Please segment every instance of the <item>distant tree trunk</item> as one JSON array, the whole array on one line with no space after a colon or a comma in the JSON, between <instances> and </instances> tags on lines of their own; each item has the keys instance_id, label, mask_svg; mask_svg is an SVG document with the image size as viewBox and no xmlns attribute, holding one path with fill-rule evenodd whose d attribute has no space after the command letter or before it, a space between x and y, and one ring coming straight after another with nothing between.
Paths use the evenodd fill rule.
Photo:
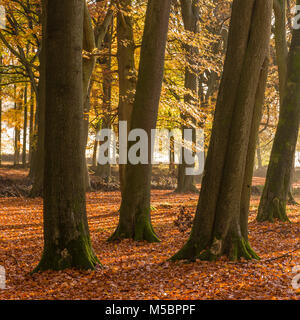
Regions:
<instances>
[{"instance_id":1,"label":"distant tree trunk","mask_svg":"<svg viewBox=\"0 0 300 320\"><path fill-rule=\"evenodd\" d=\"M132 0L125 0L120 3L120 9L117 15L117 39L118 49L117 53L118 63L119 89L119 96L118 115L119 121L127 121L127 129L130 130L131 124L131 119L136 83L136 78L135 59L134 55L135 51L135 47L133 29L133 23L131 15ZM123 194L125 187L125 174L126 164L119 164L119 174L121 194ZM127 141L127 137L119 137L119 142L121 138Z\"/></svg>"},{"instance_id":2,"label":"distant tree trunk","mask_svg":"<svg viewBox=\"0 0 300 320\"><path fill-rule=\"evenodd\" d=\"M280 110L279 121L273 144L264 190L260 201L257 218L258 221L268 221L272 222L276 219L283 221L289 221L288 217L286 213L286 203L288 194L290 187L291 172L292 172L298 134L300 117L300 66L299 62L300 58L300 30L293 29L292 41L288 57L288 61L287 76L285 82L285 87L283 90L283 95L282 104ZM297 0L297 4L300 5L300 0Z\"/></svg>"},{"instance_id":3,"label":"distant tree trunk","mask_svg":"<svg viewBox=\"0 0 300 320\"><path fill-rule=\"evenodd\" d=\"M286 35L286 6L287 0L275 0L274 3L275 25L275 38L276 58L276 62L278 67L279 79L279 85L280 105L282 105L284 96L285 85L287 74L287 69L288 47Z\"/></svg>"},{"instance_id":4,"label":"distant tree trunk","mask_svg":"<svg viewBox=\"0 0 300 320\"><path fill-rule=\"evenodd\" d=\"M143 129L147 133L148 141L147 152L148 150L148 164L132 164L128 163L126 169L126 182L121 204L119 225L110 240L126 238L131 238L137 240L145 240L151 242L155 242L159 241L152 227L150 215L150 199L151 177L152 167L150 163L151 159L151 129L156 129L157 116L163 77L165 50L167 37L171 0L159 1L161 0L149 0L148 3L143 37L141 50L139 70L135 98L131 120L131 129ZM135 143L129 143L128 149Z\"/></svg>"},{"instance_id":5,"label":"distant tree trunk","mask_svg":"<svg viewBox=\"0 0 300 320\"><path fill-rule=\"evenodd\" d=\"M17 123L16 121L14 132L14 165L18 165L20 160L20 125L16 119ZM15 111L19 110L20 108L19 104L17 101L15 101L14 106ZM14 85L14 96L15 100L17 99L16 85L15 87Z\"/></svg>"},{"instance_id":6,"label":"distant tree trunk","mask_svg":"<svg viewBox=\"0 0 300 320\"><path fill-rule=\"evenodd\" d=\"M26 167L26 157L27 133L27 123L28 115L27 98L27 85L25 85L24 92L24 117L23 134L23 144L22 159L22 163L23 167Z\"/></svg>"},{"instance_id":7,"label":"distant tree trunk","mask_svg":"<svg viewBox=\"0 0 300 320\"><path fill-rule=\"evenodd\" d=\"M220 86L216 108L210 144L207 156L201 190L198 204L190 238L180 251L172 257L172 260L183 259L192 259L214 260L224 254L233 260L243 257L247 259L259 258L251 248L247 239L248 205L249 192L255 154L255 146L261 111L265 82L271 26L272 0L234 0L232 6L232 12L228 42L228 46L222 79Z\"/></svg>"},{"instance_id":8,"label":"distant tree trunk","mask_svg":"<svg viewBox=\"0 0 300 320\"><path fill-rule=\"evenodd\" d=\"M103 80L102 84L103 92L103 102L102 106L103 118L102 125L101 129L111 129L112 125L111 122L111 104L112 82L111 57L113 27L106 33L104 40L104 47L107 48L108 53L108 57L106 57L101 61L102 65L102 74ZM104 178L109 182L111 175L111 167L110 163L102 165L98 163L95 174L100 177ZM101 141L100 144L101 146Z\"/></svg>"},{"instance_id":9,"label":"distant tree trunk","mask_svg":"<svg viewBox=\"0 0 300 320\"><path fill-rule=\"evenodd\" d=\"M257 159L258 169L261 169L262 167L262 160L261 153L260 140L258 135L257 140L257 147L256 151L257 155Z\"/></svg>"},{"instance_id":10,"label":"distant tree trunk","mask_svg":"<svg viewBox=\"0 0 300 320\"><path fill-rule=\"evenodd\" d=\"M14 148L14 165L18 165L20 160L20 130L18 126L15 127L15 131Z\"/></svg>"},{"instance_id":11,"label":"distant tree trunk","mask_svg":"<svg viewBox=\"0 0 300 320\"><path fill-rule=\"evenodd\" d=\"M84 166L83 113L82 64L83 16L84 9L82 0L50 0L47 5L46 58L46 77L45 140L44 215L44 250L42 258L35 271L51 270L61 270L66 268L93 269L99 262L94 253L91 244L86 213L84 178Z\"/></svg>"},{"instance_id":12,"label":"distant tree trunk","mask_svg":"<svg viewBox=\"0 0 300 320\"><path fill-rule=\"evenodd\" d=\"M2 163L2 100L0 97L0 167Z\"/></svg>"},{"instance_id":13,"label":"distant tree trunk","mask_svg":"<svg viewBox=\"0 0 300 320\"><path fill-rule=\"evenodd\" d=\"M92 165L94 167L98 166L97 165L97 155L98 145L98 141L96 137L95 139L93 149Z\"/></svg>"},{"instance_id":14,"label":"distant tree trunk","mask_svg":"<svg viewBox=\"0 0 300 320\"><path fill-rule=\"evenodd\" d=\"M90 99L91 81L91 77L94 69L96 58L93 56L89 57L83 57L83 83L84 119L84 143L86 148L88 142L89 126ZM95 37L91 18L86 1L84 0L84 13L83 36L83 49L87 52L92 52L96 47ZM85 160L84 169L85 173L84 176L84 180L86 191L90 191L91 187L88 167L87 160Z\"/></svg>"},{"instance_id":15,"label":"distant tree trunk","mask_svg":"<svg viewBox=\"0 0 300 320\"><path fill-rule=\"evenodd\" d=\"M173 175L175 171L175 140L173 134L170 138L170 159L169 170L171 175Z\"/></svg>"},{"instance_id":16,"label":"distant tree trunk","mask_svg":"<svg viewBox=\"0 0 300 320\"><path fill-rule=\"evenodd\" d=\"M92 53L95 48L101 49L103 40L106 34L109 27L112 23L113 11L109 9L101 25L97 25L93 28L92 20L88 9L87 2L83 0L84 4L84 26L83 48L87 53ZM83 57L83 86L84 108L84 135L83 137L86 148L88 142L89 124L90 100L91 82L91 78L95 65L96 59L92 54L89 58ZM90 180L87 162L85 162L85 186L87 191L92 189L91 188Z\"/></svg>"},{"instance_id":17,"label":"distant tree trunk","mask_svg":"<svg viewBox=\"0 0 300 320\"><path fill-rule=\"evenodd\" d=\"M96 176L103 178L107 181L109 181L111 176L111 166L109 163L105 164L102 165L102 164L97 163L95 173ZM103 117L103 119L101 129L111 129L111 125L110 116L108 113L107 115ZM100 147L103 142L99 142L99 147ZM105 155L108 156L108 150L107 150Z\"/></svg>"},{"instance_id":18,"label":"distant tree trunk","mask_svg":"<svg viewBox=\"0 0 300 320\"><path fill-rule=\"evenodd\" d=\"M29 161L31 167L32 155L33 150L34 132L34 91L31 85L30 100L30 109L29 128Z\"/></svg>"},{"instance_id":19,"label":"distant tree trunk","mask_svg":"<svg viewBox=\"0 0 300 320\"><path fill-rule=\"evenodd\" d=\"M2 92L1 87L0 88L0 167L2 163L2 94L1 96ZM0 66L2 66L2 56L0 56ZM2 76L0 74L0 85L2 81Z\"/></svg>"},{"instance_id":20,"label":"distant tree trunk","mask_svg":"<svg viewBox=\"0 0 300 320\"><path fill-rule=\"evenodd\" d=\"M196 67L195 57L198 53L198 49L185 43L184 47L186 54L186 59L188 64L185 69L185 89L191 92L189 92L184 95L184 100L185 104L190 106L191 110L195 108L197 101L198 77ZM192 32L195 34L199 33L199 0L189 1L191 0L181 0L181 8L185 30ZM188 165L185 158L184 147L183 147L181 160L183 161L178 167L178 182L176 192L182 193L189 192L198 192L198 191L194 183L194 175L186 175L186 168L193 167L195 165ZM188 122L196 123L193 118L185 113L181 112L181 117L183 122L182 129L182 133L186 129L193 129L193 142L194 144L196 139L195 134L195 129L191 123L189 126Z\"/></svg>"}]
</instances>

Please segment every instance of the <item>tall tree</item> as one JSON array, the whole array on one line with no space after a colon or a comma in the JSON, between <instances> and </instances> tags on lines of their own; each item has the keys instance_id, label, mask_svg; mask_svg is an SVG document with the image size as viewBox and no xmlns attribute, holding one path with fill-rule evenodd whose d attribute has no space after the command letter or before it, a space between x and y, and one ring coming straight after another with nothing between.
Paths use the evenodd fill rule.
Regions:
<instances>
[{"instance_id":1,"label":"tall tree","mask_svg":"<svg viewBox=\"0 0 300 320\"><path fill-rule=\"evenodd\" d=\"M27 133L27 129L28 115L27 98L27 85L25 85L24 92L24 116L23 133L23 141L22 160L22 164L24 168L26 165L26 157Z\"/></svg>"},{"instance_id":2,"label":"tall tree","mask_svg":"<svg viewBox=\"0 0 300 320\"><path fill-rule=\"evenodd\" d=\"M118 115L119 121L127 121L127 129L130 130L131 124L131 118L134 98L134 94L136 87L135 51L135 47L133 27L133 23L131 14L132 8L132 0L119 1L117 16L117 44L118 48L117 51L118 65L119 87L119 96ZM119 164L120 187L122 195L125 188L125 174L126 164ZM119 139L123 139L127 141L127 136L123 137L119 136Z\"/></svg>"},{"instance_id":3,"label":"tall tree","mask_svg":"<svg viewBox=\"0 0 300 320\"><path fill-rule=\"evenodd\" d=\"M17 113L19 109L20 111L20 103L17 94L17 89L15 84L14 89L14 97L15 101L14 103L14 107L16 114L16 120L14 132L14 165L18 165L19 164L20 156L20 124L17 120Z\"/></svg>"},{"instance_id":4,"label":"tall tree","mask_svg":"<svg viewBox=\"0 0 300 320\"><path fill-rule=\"evenodd\" d=\"M84 166L85 158L83 132L82 50L83 46L83 25L84 5L82 0L52 0L47 2L46 11L47 15L45 49L46 72L45 127L44 195L44 251L40 262L34 271L40 271L50 269L58 270L73 267L83 269L93 269L99 262L94 253L91 244L86 213L84 178Z\"/></svg>"},{"instance_id":5,"label":"tall tree","mask_svg":"<svg viewBox=\"0 0 300 320\"><path fill-rule=\"evenodd\" d=\"M47 20L46 13L46 0L41 0L42 10L41 25L42 23L42 32L41 49L39 55L39 79L38 86L36 90L36 132L37 134L35 143L36 145L32 152L32 157L30 165L30 171L29 175L33 182L30 194L31 197L41 196L43 192L44 164L44 149L45 127L45 58L45 37L46 39L45 33Z\"/></svg>"},{"instance_id":6,"label":"tall tree","mask_svg":"<svg viewBox=\"0 0 300 320\"><path fill-rule=\"evenodd\" d=\"M0 97L0 166L2 163L2 97Z\"/></svg>"},{"instance_id":7,"label":"tall tree","mask_svg":"<svg viewBox=\"0 0 300 320\"><path fill-rule=\"evenodd\" d=\"M283 92L283 98L280 110L279 120L271 153L264 190L260 201L257 218L258 221L273 221L277 219L284 221L289 221L288 217L286 213L286 201L290 185L291 173L293 169L294 156L297 142L300 117L300 30L293 29L292 40L289 52L288 59L287 75L285 81L285 86ZM297 5L300 5L300 0L297 0Z\"/></svg>"},{"instance_id":8,"label":"tall tree","mask_svg":"<svg viewBox=\"0 0 300 320\"><path fill-rule=\"evenodd\" d=\"M83 0L85 8L84 13L84 35L83 48L86 52L89 55L83 58L83 86L84 108L85 117L84 118L84 143L86 148L88 140L89 124L90 101L91 83L91 78L95 65L96 61L96 57L92 54L95 49L101 50L103 43L103 41L112 22L113 15L113 11L110 4L102 23L96 23L95 27L93 28L92 20L89 11L86 0ZM86 190L90 190L91 188L87 163L85 160L85 184ZM96 2L102 3L104 0L98 0Z\"/></svg>"},{"instance_id":9,"label":"tall tree","mask_svg":"<svg viewBox=\"0 0 300 320\"><path fill-rule=\"evenodd\" d=\"M206 161L201 191L191 234L187 242L179 252L174 255L171 259L193 259L198 258L212 260L224 254L234 260L243 257L247 259L258 258L248 243L247 227L248 207L245 207L245 198L249 196L250 185L246 185L252 175L255 152L255 141L257 134L260 113L262 107L261 96L263 96L269 48L271 26L272 0L233 0L232 11L225 64L219 91L210 143Z\"/></svg>"},{"instance_id":10,"label":"tall tree","mask_svg":"<svg viewBox=\"0 0 300 320\"><path fill-rule=\"evenodd\" d=\"M32 86L29 87L31 87L30 94L30 108L29 115L30 113L29 120L29 163L31 163L33 147L34 143L34 117L35 111L34 109L35 105L34 96L34 92Z\"/></svg>"},{"instance_id":11,"label":"tall tree","mask_svg":"<svg viewBox=\"0 0 300 320\"><path fill-rule=\"evenodd\" d=\"M89 105L89 97L88 97L90 81L91 76L94 69L95 59L93 52L96 48L100 48L108 27L110 25L113 13L110 9L107 12L103 22L96 25L94 29L87 5L86 1L82 0L84 7L83 39L83 49L88 54L83 57L83 71L82 76L83 86L82 86L84 101L84 110L85 116L83 120L84 122L84 136L82 137L86 146L88 139L88 129L89 119L88 115L90 106ZM45 71L44 44L42 43L40 55L40 64L39 71L40 73L38 90L37 109L38 130L37 139L37 149L33 156L31 175L33 182L33 186L31 192L31 196L38 196L42 194L43 190L42 191L44 172L43 164L44 154L44 144L45 118L45 97L44 89L45 85L44 78ZM87 190L90 189L90 183L87 165L85 162L85 185ZM42 0L43 9L42 20L43 30L46 23L46 21L44 5Z\"/></svg>"},{"instance_id":12,"label":"tall tree","mask_svg":"<svg viewBox=\"0 0 300 320\"><path fill-rule=\"evenodd\" d=\"M150 210L150 199L151 177L152 166L151 165L151 130L156 128L157 117L163 78L165 50L168 30L168 25L170 13L171 0L159 1L161 0L149 0L148 3L143 37L141 50L139 70L136 91L131 120L131 129L143 129L147 133L148 141L147 152L148 150L148 164L132 164L128 163L126 167L126 181L121 203L119 224L115 232L110 239L111 240L126 238L132 238L136 240L146 240L150 242L159 241L151 225ZM128 143L128 151L133 144L134 143Z\"/></svg>"},{"instance_id":13,"label":"tall tree","mask_svg":"<svg viewBox=\"0 0 300 320\"><path fill-rule=\"evenodd\" d=\"M2 163L2 87L0 86L0 166ZM0 66L2 66L2 57L0 54ZM1 86L2 82L2 75L0 75L0 84Z\"/></svg>"},{"instance_id":14,"label":"tall tree","mask_svg":"<svg viewBox=\"0 0 300 320\"><path fill-rule=\"evenodd\" d=\"M187 65L185 69L185 89L187 92L184 96L184 103L189 106L188 109L194 110L197 104L198 76L196 68L197 66L196 58L199 50L194 46L189 44L184 44L184 48L186 56L186 61ZM199 14L200 4L199 0L181 0L181 9L185 30L196 35L200 31L199 24ZM182 163L178 167L178 183L176 191L182 193L191 191L196 193L197 189L194 183L194 175L186 175L186 169L192 165L188 165L185 158L185 153L182 149ZM195 142L195 120L183 111L181 111L181 117L183 122L182 131L186 129L191 129L193 133L193 142Z\"/></svg>"},{"instance_id":15,"label":"tall tree","mask_svg":"<svg viewBox=\"0 0 300 320\"><path fill-rule=\"evenodd\" d=\"M287 21L286 17L287 11L287 0L274 0L273 3L275 19L275 38L276 58L277 66L278 64L279 84L280 106L282 106L284 95L285 85L287 73L287 64L288 52L287 33L286 31L287 27ZM294 169L294 165L291 171L291 173L289 190L288 195L288 202L292 204L296 204L292 192L293 177Z\"/></svg>"},{"instance_id":16,"label":"tall tree","mask_svg":"<svg viewBox=\"0 0 300 320\"><path fill-rule=\"evenodd\" d=\"M103 59L98 59L98 62L101 63L102 73L102 89L103 93L102 104L102 117L99 121L101 124L101 129L112 129L112 107L111 109L112 101L112 68L111 70L112 64L111 58L112 52L112 46L113 26L108 30L104 39L103 44L104 48L106 48L107 52L107 56L103 57ZM95 175L99 176L109 181L111 176L111 167L110 163L102 164L97 163L95 171ZM108 156L108 154L105 155Z\"/></svg>"}]
</instances>

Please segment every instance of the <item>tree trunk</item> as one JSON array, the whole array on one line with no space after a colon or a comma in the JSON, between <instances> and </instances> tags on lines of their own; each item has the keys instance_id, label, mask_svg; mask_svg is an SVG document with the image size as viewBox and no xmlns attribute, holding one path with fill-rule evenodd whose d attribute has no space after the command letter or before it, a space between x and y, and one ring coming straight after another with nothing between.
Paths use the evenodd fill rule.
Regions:
<instances>
[{"instance_id":1,"label":"tree trunk","mask_svg":"<svg viewBox=\"0 0 300 320\"><path fill-rule=\"evenodd\" d=\"M103 96L102 113L103 113L101 129L111 129L112 125L111 124L111 104L112 82L111 57L112 40L113 30L113 26L106 34L104 41L104 47L107 48L108 54L109 56L104 58L102 62L102 71L103 83L102 81ZM103 178L109 181L111 176L111 166L109 162L103 165L98 163L95 174L98 176ZM101 141L100 144L101 146Z\"/></svg>"},{"instance_id":2,"label":"tree trunk","mask_svg":"<svg viewBox=\"0 0 300 320\"><path fill-rule=\"evenodd\" d=\"M185 69L185 90L189 92L184 95L184 101L186 105L193 110L196 106L197 101L198 77L196 67L195 57L198 53L197 48L186 44L184 44L185 53L188 66ZM185 30L186 30L195 34L199 33L199 1L181 0L181 8ZM198 192L198 191L194 183L194 175L186 175L186 169L194 166L188 165L186 162L184 148L183 146L182 150L182 154L181 158L182 162L178 167L178 182L176 192L182 193L191 192ZM193 143L195 143L195 127L194 129L195 120L185 112L181 112L181 118L183 122L182 129L182 133L186 129L193 129Z\"/></svg>"},{"instance_id":3,"label":"tree trunk","mask_svg":"<svg viewBox=\"0 0 300 320\"><path fill-rule=\"evenodd\" d=\"M130 130L131 124L131 119L135 88L136 90L136 78L135 59L134 55L135 51L135 47L133 29L133 24L131 14L132 0L125 0L120 3L120 9L117 15L117 39L118 49L117 53L118 63L119 89L119 96L118 115L119 121L127 121L127 129ZM119 164L119 176L121 193L122 195L125 188L125 176L126 164ZM119 137L119 140L123 139L127 141L127 137Z\"/></svg>"},{"instance_id":4,"label":"tree trunk","mask_svg":"<svg viewBox=\"0 0 300 320\"><path fill-rule=\"evenodd\" d=\"M147 152L148 150L148 164L127 164L126 171L126 182L121 204L119 224L115 232L110 239L111 240L126 238L131 238L137 240L145 240L151 242L155 242L159 241L152 227L150 215L150 199L151 177L152 168L151 163L151 129L156 129L157 116L162 84L164 67L164 61L170 11L171 0L159 1L161 0L149 0L148 3L141 52L138 78L135 98L131 120L131 129L143 129L147 133L148 141ZM134 143L128 143L128 151L132 144Z\"/></svg>"},{"instance_id":5,"label":"tree trunk","mask_svg":"<svg viewBox=\"0 0 300 320\"><path fill-rule=\"evenodd\" d=\"M262 167L262 158L261 153L260 140L258 135L257 140L257 147L256 151L257 155L257 163L259 171L261 168L262 170L263 165Z\"/></svg>"},{"instance_id":6,"label":"tree trunk","mask_svg":"<svg viewBox=\"0 0 300 320\"><path fill-rule=\"evenodd\" d=\"M287 68L288 46L286 36L286 0L276 0L273 5L274 9L275 21L275 38L276 58L276 62L278 67L279 81L280 106L282 105L284 94L285 85L287 73Z\"/></svg>"},{"instance_id":7,"label":"tree trunk","mask_svg":"<svg viewBox=\"0 0 300 320\"><path fill-rule=\"evenodd\" d=\"M299 205L299 204L295 199L293 195L293 187L295 171L295 155L294 153L294 158L293 160L291 173L289 187L288 195L288 199L287 200L289 205Z\"/></svg>"},{"instance_id":8,"label":"tree trunk","mask_svg":"<svg viewBox=\"0 0 300 320\"><path fill-rule=\"evenodd\" d=\"M228 42L228 46L222 79L219 91L210 143L206 161L201 191L191 234L189 239L182 249L172 257L173 260L182 259L197 259L214 260L223 254L233 260L243 257L249 259L258 258L247 241L248 202L250 184L248 184L252 173L258 124L262 106L261 100L266 73L266 61L268 57L271 26L272 0L233 0L232 13Z\"/></svg>"},{"instance_id":9,"label":"tree trunk","mask_svg":"<svg viewBox=\"0 0 300 320\"><path fill-rule=\"evenodd\" d=\"M30 102L30 109L29 128L29 162L31 168L32 154L33 150L34 134L34 91L31 85Z\"/></svg>"},{"instance_id":10,"label":"tree trunk","mask_svg":"<svg viewBox=\"0 0 300 320\"><path fill-rule=\"evenodd\" d=\"M86 148L88 142L89 124L90 98L90 94L91 86L90 82L91 78L95 65L96 58L93 56L89 57L83 57L83 84L82 88L83 92L84 110L84 125L83 123L84 136L83 136L85 148ZM87 52L92 53L96 46L94 31L92 26L92 22L90 14L87 5L86 1L84 0L84 13L83 36L83 49ZM86 191L91 191L91 186L88 167L87 161L85 159L84 172L84 183Z\"/></svg>"},{"instance_id":11,"label":"tree trunk","mask_svg":"<svg viewBox=\"0 0 300 320\"><path fill-rule=\"evenodd\" d=\"M38 132L37 137L37 146L33 156L30 174L33 181L33 185L30 194L33 197L42 195L42 191L44 171L43 165L44 153L44 146L45 108L44 104L45 104L44 90L45 84L44 77L44 54L43 49L44 45L43 43L40 55L40 75L38 92L37 107ZM83 46L84 50L91 53L96 47L99 47L102 42L108 26L111 22L112 13L110 9L102 25L95 30L93 30L91 20L85 0L82 0L84 7L84 19L83 30L84 34L83 41ZM95 57L92 55L89 59L83 58L83 71L82 76L83 86L82 86L84 101L87 101L88 90L90 81L90 78L94 68ZM83 141L87 142L88 134L88 126L89 120L88 115L89 109L87 104L84 109L85 116L83 120L85 127L84 131L85 135L82 136ZM90 190L90 183L87 164L85 164L85 178L84 182L87 190ZM42 24L46 24L44 13L43 14ZM45 10L44 3L43 5L43 13Z\"/></svg>"},{"instance_id":12,"label":"tree trunk","mask_svg":"<svg viewBox=\"0 0 300 320\"><path fill-rule=\"evenodd\" d=\"M2 90L0 86L0 167L2 163L2 91L1 93ZM2 66L2 56L0 56L0 66ZM0 85L2 82L2 75L0 75Z\"/></svg>"},{"instance_id":13,"label":"tree trunk","mask_svg":"<svg viewBox=\"0 0 300 320\"><path fill-rule=\"evenodd\" d=\"M287 73L288 46L286 36L286 14L287 0L276 0L274 2L275 24L275 34L276 54L279 76L279 86L280 102L280 106L282 106L284 95L285 84ZM291 204L298 204L294 199L292 192L292 186L293 174L294 166L291 172L290 184L288 194L288 203Z\"/></svg>"},{"instance_id":14,"label":"tree trunk","mask_svg":"<svg viewBox=\"0 0 300 320\"><path fill-rule=\"evenodd\" d=\"M96 136L94 143L93 149L92 164L92 165L94 169L97 165L97 158L98 142L97 138ZM97 132L96 133L97 135Z\"/></svg>"},{"instance_id":15,"label":"tree trunk","mask_svg":"<svg viewBox=\"0 0 300 320\"><path fill-rule=\"evenodd\" d=\"M16 116L16 122L14 132L14 165L18 165L20 160L20 126L17 120L17 113ZM14 106L15 111L18 112L16 111L20 109L19 103L16 101L15 100ZM14 98L17 99L17 95L16 86L14 88Z\"/></svg>"},{"instance_id":16,"label":"tree trunk","mask_svg":"<svg viewBox=\"0 0 300 320\"><path fill-rule=\"evenodd\" d=\"M22 159L22 163L23 167L26 167L26 162L27 138L27 116L28 112L27 101L27 85L25 85L24 92L24 117L23 134L23 144Z\"/></svg>"},{"instance_id":17,"label":"tree trunk","mask_svg":"<svg viewBox=\"0 0 300 320\"><path fill-rule=\"evenodd\" d=\"M2 163L2 100L0 97L0 167Z\"/></svg>"},{"instance_id":18,"label":"tree trunk","mask_svg":"<svg viewBox=\"0 0 300 320\"><path fill-rule=\"evenodd\" d=\"M292 41L288 57L287 75L283 92L282 104L280 109L279 122L275 136L270 158L264 190L260 201L257 219L259 221L268 221L272 222L276 219L283 221L289 221L288 217L286 213L286 205L287 197L290 187L291 172L292 172L299 127L300 113L300 67L299 63L300 55L300 30L293 30ZM297 4L300 4L300 0L297 0Z\"/></svg>"},{"instance_id":19,"label":"tree trunk","mask_svg":"<svg viewBox=\"0 0 300 320\"><path fill-rule=\"evenodd\" d=\"M90 16L87 4L85 0L83 0L84 4L84 26L83 49L88 53L92 54L95 48L100 49L102 45L103 40L111 23L112 23L113 13L111 9L109 9L102 24L100 25L96 25L94 29L93 28L91 16ZM83 57L83 86L84 108L84 136L83 136L85 147L86 148L88 142L89 124L90 100L91 82L91 78L95 65L96 60L95 56L91 55L90 57ZM87 162L85 162L85 187L87 191L91 190L91 186Z\"/></svg>"},{"instance_id":20,"label":"tree trunk","mask_svg":"<svg viewBox=\"0 0 300 320\"><path fill-rule=\"evenodd\" d=\"M33 181L32 188L30 192L30 197L36 197L44 195L43 194L44 164L44 149L45 127L45 84L45 37L46 15L46 4L47 0L42 0L42 33L43 35L42 40L41 51L39 57L40 64L39 69L39 77L38 92L36 100L36 111L37 133L36 146L33 150L32 154L32 158L30 171L30 176Z\"/></svg>"},{"instance_id":21,"label":"tree trunk","mask_svg":"<svg viewBox=\"0 0 300 320\"><path fill-rule=\"evenodd\" d=\"M84 178L84 167L83 114L82 65L83 15L84 8L82 0L70 0L66 1L52 0L47 3L47 20L45 48L46 54L46 65L45 152L44 206L44 250L42 258L35 271L51 270L61 270L66 268L93 269L99 262L94 253L91 244L86 213Z\"/></svg>"},{"instance_id":22,"label":"tree trunk","mask_svg":"<svg viewBox=\"0 0 300 320\"><path fill-rule=\"evenodd\" d=\"M98 162L96 167L95 174L95 175L99 177L104 178L107 182L110 180L111 176L111 167L109 163L104 164L100 164ZM110 115L108 112L103 118L101 129L111 129L111 126ZM103 142L99 142L99 147L100 147ZM110 152L107 149L106 153ZM108 156L108 154L104 154L107 156Z\"/></svg>"}]
</instances>

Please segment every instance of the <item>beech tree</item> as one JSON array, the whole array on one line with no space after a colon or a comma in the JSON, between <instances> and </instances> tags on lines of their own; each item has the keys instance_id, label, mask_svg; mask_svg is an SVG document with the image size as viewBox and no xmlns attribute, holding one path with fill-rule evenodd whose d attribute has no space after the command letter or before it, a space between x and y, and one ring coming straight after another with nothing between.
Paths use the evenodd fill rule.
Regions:
<instances>
[{"instance_id":1,"label":"beech tree","mask_svg":"<svg viewBox=\"0 0 300 320\"><path fill-rule=\"evenodd\" d=\"M111 24L113 13L111 9L108 10L102 23L97 24L93 28L92 20L85 0L82 0L84 7L83 40L83 50L87 53L83 58L83 88L82 86L84 101L84 111L87 116L89 112L89 90L90 80L95 64L96 57L93 55L93 51L100 48L108 28ZM30 176L33 181L32 189L30 194L32 197L41 196L43 192L44 164L44 148L45 114L45 93L44 72L45 65L43 37L39 58L40 62L39 71L39 82L37 92L38 107L37 112L38 131L37 138L37 146L34 154L30 172ZM88 116L83 119L84 123L84 133L83 140L86 147L88 136L88 131L89 119ZM87 165L85 163L85 186L88 191L91 187L89 178ZM45 5L43 4L44 0L42 0L42 28L44 34L45 14Z\"/></svg>"},{"instance_id":2,"label":"beech tree","mask_svg":"<svg viewBox=\"0 0 300 320\"><path fill-rule=\"evenodd\" d=\"M123 0L125 1L120 1L117 16L117 43L118 49L117 53L118 63L119 89L119 96L118 115L119 121L127 121L127 129L130 130L131 124L131 119L134 97L134 92L136 88L136 84L135 53L135 47L133 27L133 23L131 13L132 0ZM120 189L122 194L125 188L125 181L126 177L125 174L126 164L119 164ZM127 140L127 136L121 138Z\"/></svg>"},{"instance_id":3,"label":"beech tree","mask_svg":"<svg viewBox=\"0 0 300 320\"><path fill-rule=\"evenodd\" d=\"M300 50L300 29L294 29L293 31L291 44L288 57L287 74L284 80L284 85L282 103L280 110L279 120L272 149L263 193L260 201L257 218L258 221L269 221L273 222L276 218L282 221L289 221L288 217L286 213L286 203L290 185L291 173L293 169L294 158L298 135L300 115ZM297 5L300 5L300 1L297 0Z\"/></svg>"},{"instance_id":4,"label":"beech tree","mask_svg":"<svg viewBox=\"0 0 300 320\"><path fill-rule=\"evenodd\" d=\"M249 259L258 259L257 255L250 246L247 233L248 209L245 205L248 200L251 181L255 154L255 145L260 118L264 91L271 29L272 0L233 0L232 11L228 41L228 45L222 78L219 90L210 144L205 165L205 170L199 200L191 233L187 243L170 259L197 259L213 260L224 254L234 261L242 257Z\"/></svg>"},{"instance_id":5,"label":"beech tree","mask_svg":"<svg viewBox=\"0 0 300 320\"><path fill-rule=\"evenodd\" d=\"M84 164L85 160L84 149L83 115L82 62L84 4L82 0L52 0L47 2L46 15L45 62L45 136L44 189L44 251L40 262L34 271L40 271L50 269L59 270L67 268L93 269L99 262L92 249L86 213L84 178Z\"/></svg>"},{"instance_id":6,"label":"beech tree","mask_svg":"<svg viewBox=\"0 0 300 320\"><path fill-rule=\"evenodd\" d=\"M151 176L151 129L156 129L156 124L160 97L163 77L165 51L168 29L168 24L170 12L171 0L159 1L161 0L149 0L148 3L143 37L140 57L140 61L138 77L135 97L131 119L131 129L143 129L147 133L148 139L148 164L127 164L126 169L125 178L126 182L122 196L119 224L115 232L109 239L113 240L127 238L132 238L136 240L146 240L150 242L155 242L159 240L154 231L151 224L150 213L150 198ZM133 143L128 143L128 151L129 149Z\"/></svg>"},{"instance_id":7,"label":"beech tree","mask_svg":"<svg viewBox=\"0 0 300 320\"><path fill-rule=\"evenodd\" d=\"M185 69L185 89L189 92L185 94L184 99L185 104L189 105L191 109L195 109L197 103L198 85L198 76L196 68L197 64L195 61L195 57L198 53L198 49L192 45L185 44L184 47L186 54L187 65ZM199 32L199 8L200 4L199 0L180 0L182 13L185 30L186 30L195 34ZM182 149L182 163L178 167L178 183L176 191L180 193L189 192L196 192L197 189L194 183L194 175L186 175L186 168L191 166L186 163L186 160ZM183 120L182 132L186 129L191 129L193 133L193 142L195 142L195 123L195 119L186 115L185 113L181 112L181 116Z\"/></svg>"}]
</instances>

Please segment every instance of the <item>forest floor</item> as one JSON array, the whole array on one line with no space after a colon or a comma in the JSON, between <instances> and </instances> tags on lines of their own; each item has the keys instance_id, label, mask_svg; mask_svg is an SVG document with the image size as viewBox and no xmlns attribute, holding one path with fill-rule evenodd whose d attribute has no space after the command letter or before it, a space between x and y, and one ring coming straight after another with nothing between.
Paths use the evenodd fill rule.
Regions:
<instances>
[{"instance_id":1,"label":"forest floor","mask_svg":"<svg viewBox=\"0 0 300 320\"><path fill-rule=\"evenodd\" d=\"M160 243L151 244L126 240L120 243L109 243L105 240L111 235L118 223L118 211L120 203L120 193L115 191L105 192L100 191L87 193L87 210L93 247L104 267L93 271L68 270L57 272L50 271L39 274L29 275L39 261L43 247L42 220L42 200L19 197L0 198L0 264L6 268L6 290L0 290L0 299L209 299L300 299L300 290L293 289L292 282L297 273L292 273L293 267L300 266L300 206L288 206L288 214L292 223L257 223L255 219L257 211L259 196L252 196L249 221L249 238L252 246L262 259L258 261L232 263L225 259L215 262L206 262L198 261L194 263L166 261L187 241L189 229L182 233L174 223L183 205L186 215L193 216L198 198L197 194L178 195L171 190L152 190L152 219L154 228L161 239ZM2 177L6 174L18 180L26 176L26 172L19 170L0 171ZM263 184L263 178L255 177L254 184L259 185ZM300 198L295 197L300 203Z\"/></svg>"}]
</instances>

